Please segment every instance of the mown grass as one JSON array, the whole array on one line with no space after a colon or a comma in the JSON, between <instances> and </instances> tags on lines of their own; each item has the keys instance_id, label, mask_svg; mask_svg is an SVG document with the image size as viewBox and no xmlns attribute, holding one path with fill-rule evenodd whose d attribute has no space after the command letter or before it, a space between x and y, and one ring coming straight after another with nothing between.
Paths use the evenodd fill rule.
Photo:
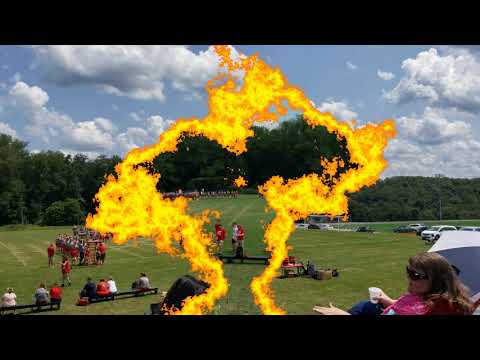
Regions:
<instances>
[{"instance_id":1,"label":"mown grass","mask_svg":"<svg viewBox=\"0 0 480 360\"><path fill-rule=\"evenodd\" d=\"M318 304L328 305L330 301L341 308L347 308L355 302L368 296L367 287L379 286L392 296L400 296L405 290L406 283L404 270L408 257L429 248L415 236L410 234L394 234L390 230L398 224L372 224L380 233L358 233L311 230L296 230L288 242L294 249L289 253L304 261L310 260L320 267L338 268L341 276L327 281L319 281L308 278L274 279L273 286L276 302L290 314L311 314L313 305ZM73 286L64 288L64 300L60 311L46 312L41 314L143 314L149 307L150 303L158 302L159 298L155 295L94 304L86 307L75 306L79 291L84 284L87 276L91 276L96 280L111 275L116 279L119 290L127 289L140 272L144 271L149 275L152 285L166 291L179 276L189 273L189 265L186 261L163 254L157 254L151 240L141 238L136 245L132 243L120 246L109 243L105 266L74 267L72 273ZM45 281L49 286L52 282L61 280L58 255L56 269L47 268L46 248L58 233L71 231L71 227L26 227L21 230L9 229L0 231L0 288L3 292L8 285L14 287L20 303L30 303L38 282ZM204 199L191 202L190 211L195 213L207 208L221 210L222 221L227 228L228 234L224 252L231 253L231 222L236 221L243 225L246 231L246 250L248 254L264 255L262 219L265 224L275 216L272 212L265 213L265 200L254 195L242 195L235 199ZM261 314L254 302L249 287L251 279L263 272L264 264L225 264L224 269L230 284L228 295L217 303L211 314ZM205 230L212 231L213 223Z\"/></svg>"}]
</instances>

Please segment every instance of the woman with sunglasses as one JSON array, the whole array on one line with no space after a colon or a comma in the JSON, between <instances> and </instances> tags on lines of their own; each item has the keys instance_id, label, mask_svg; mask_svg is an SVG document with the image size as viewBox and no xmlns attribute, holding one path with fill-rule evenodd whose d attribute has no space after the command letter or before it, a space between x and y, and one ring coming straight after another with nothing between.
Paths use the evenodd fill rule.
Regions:
<instances>
[{"instance_id":1,"label":"woman with sunglasses","mask_svg":"<svg viewBox=\"0 0 480 360\"><path fill-rule=\"evenodd\" d=\"M312 310L323 315L471 315L475 309L470 299L469 290L462 284L457 275L457 271L451 266L445 258L433 252L419 254L410 258L406 271L408 282L408 292L397 300L392 299L382 292L376 299L379 304L374 304L369 301L363 301L355 305L347 312L332 306L328 307L315 306Z\"/></svg>"}]
</instances>

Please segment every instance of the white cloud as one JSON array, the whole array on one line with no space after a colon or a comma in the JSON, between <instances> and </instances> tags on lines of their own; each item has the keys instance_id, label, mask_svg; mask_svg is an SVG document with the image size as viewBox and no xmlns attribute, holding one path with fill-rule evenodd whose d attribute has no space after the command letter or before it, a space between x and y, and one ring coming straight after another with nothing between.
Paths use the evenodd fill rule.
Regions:
<instances>
[{"instance_id":1,"label":"white cloud","mask_svg":"<svg viewBox=\"0 0 480 360\"><path fill-rule=\"evenodd\" d=\"M253 125L256 126L265 128L269 130L272 130L277 128L281 125L279 124L281 123L272 121L269 121L265 122L254 122Z\"/></svg>"},{"instance_id":2,"label":"white cloud","mask_svg":"<svg viewBox=\"0 0 480 360\"><path fill-rule=\"evenodd\" d=\"M395 75L393 73L389 72L385 72L378 69L377 72L377 76L383 80L387 81L391 80L395 78Z\"/></svg>"},{"instance_id":3,"label":"white cloud","mask_svg":"<svg viewBox=\"0 0 480 360\"><path fill-rule=\"evenodd\" d=\"M172 120L167 120L162 118L164 117L157 115L153 116L151 116L146 120L147 128L147 129L150 135L151 136L156 139L175 122Z\"/></svg>"},{"instance_id":4,"label":"white cloud","mask_svg":"<svg viewBox=\"0 0 480 360\"><path fill-rule=\"evenodd\" d=\"M472 130L469 123L462 121L451 121L446 118L445 115L441 110L427 107L421 117L402 117L398 119L397 123L404 137L408 138L412 141L422 144L438 144L454 140L462 139L470 134Z\"/></svg>"},{"instance_id":5,"label":"white cloud","mask_svg":"<svg viewBox=\"0 0 480 360\"><path fill-rule=\"evenodd\" d=\"M149 135L145 129L137 127L128 127L126 131L118 135L116 139L118 145L123 151L127 152L133 149L133 148L142 147L149 143L150 143L150 139Z\"/></svg>"},{"instance_id":6,"label":"white cloud","mask_svg":"<svg viewBox=\"0 0 480 360\"><path fill-rule=\"evenodd\" d=\"M339 120L345 121L350 120L357 119L358 114L349 108L347 102L336 102L332 99L327 99L327 101L322 103L319 107L315 105L317 109L321 112L325 113L326 112L330 113Z\"/></svg>"},{"instance_id":7,"label":"white cloud","mask_svg":"<svg viewBox=\"0 0 480 360\"><path fill-rule=\"evenodd\" d=\"M38 109L44 107L49 100L49 95L42 89L36 86L30 86L23 82L16 82L9 92L14 103L18 103L18 105L30 108L31 109Z\"/></svg>"},{"instance_id":8,"label":"white cloud","mask_svg":"<svg viewBox=\"0 0 480 360\"><path fill-rule=\"evenodd\" d=\"M441 109L427 107L421 116L414 115L398 118L397 124L398 136L389 142L384 156L389 162L389 166L382 176L431 176L437 173L441 173L451 177L480 177L480 159L471 155L480 152L480 142L475 138L469 119L473 120L473 116L450 109L446 111Z\"/></svg>"},{"instance_id":9,"label":"white cloud","mask_svg":"<svg viewBox=\"0 0 480 360\"><path fill-rule=\"evenodd\" d=\"M467 51L450 51L440 55L435 47L418 54L416 58L403 61L402 66L405 75L392 90L384 93L384 97L387 101L399 104L411 102L419 99L427 101L431 104L444 107L454 107L466 111L475 112L480 109L480 63L474 55Z\"/></svg>"},{"instance_id":10,"label":"white cloud","mask_svg":"<svg viewBox=\"0 0 480 360\"><path fill-rule=\"evenodd\" d=\"M32 47L40 68L43 73L45 80L63 86L82 84L89 84L97 86L102 90L113 95L130 97L136 99L165 101L164 85L167 80L174 89L186 92L203 87L209 79L217 73L219 65L218 59L212 47L205 51L195 53L185 46L154 45L43 45ZM238 55L234 49L234 56Z\"/></svg>"},{"instance_id":11,"label":"white cloud","mask_svg":"<svg viewBox=\"0 0 480 360\"><path fill-rule=\"evenodd\" d=\"M349 70L357 70L358 68L359 67L354 64L348 61L347 60L346 65Z\"/></svg>"},{"instance_id":12,"label":"white cloud","mask_svg":"<svg viewBox=\"0 0 480 360\"><path fill-rule=\"evenodd\" d=\"M133 112L132 111L129 115L130 118L137 122L141 122L142 120L142 119L137 113Z\"/></svg>"},{"instance_id":13,"label":"white cloud","mask_svg":"<svg viewBox=\"0 0 480 360\"><path fill-rule=\"evenodd\" d=\"M12 128L11 128L9 124L0 121L0 133L6 134L16 138L18 137L16 131Z\"/></svg>"},{"instance_id":14,"label":"white cloud","mask_svg":"<svg viewBox=\"0 0 480 360\"><path fill-rule=\"evenodd\" d=\"M39 138L46 144L51 145L53 141L58 145L67 150L74 151L108 151L113 149L114 145L113 135L117 130L110 120L103 118L96 118L91 121L74 122L68 115L59 113L47 107L49 96L44 90L36 86L30 86L23 82L18 82L9 90L9 104L13 106L27 119L28 123L25 128L28 135Z\"/></svg>"}]
</instances>

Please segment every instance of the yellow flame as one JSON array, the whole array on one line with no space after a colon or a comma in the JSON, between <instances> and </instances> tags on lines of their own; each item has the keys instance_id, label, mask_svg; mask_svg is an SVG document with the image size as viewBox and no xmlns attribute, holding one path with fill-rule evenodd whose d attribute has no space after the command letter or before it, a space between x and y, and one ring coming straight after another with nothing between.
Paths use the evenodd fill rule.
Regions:
<instances>
[{"instance_id":1,"label":"yellow flame","mask_svg":"<svg viewBox=\"0 0 480 360\"><path fill-rule=\"evenodd\" d=\"M239 188L244 187L247 185L247 181L241 176L240 176L234 180L235 186Z\"/></svg>"},{"instance_id":2,"label":"yellow flame","mask_svg":"<svg viewBox=\"0 0 480 360\"><path fill-rule=\"evenodd\" d=\"M183 135L197 136L202 135L218 143L227 150L238 155L246 151L246 140L254 135L251 128L254 122L278 121L289 110L281 103L286 101L290 109L303 112L307 123L313 127L321 125L346 140L351 162L358 164L358 168L346 171L337 180L332 176L346 164L337 159L321 162L325 170L322 177L312 174L286 181L277 175L259 187L269 206L277 215L267 228L264 238L267 248L272 254L271 262L260 276L253 279L251 287L255 302L264 314L285 314L284 310L276 307L270 286L288 252L287 240L294 229L294 221L313 213L325 213L334 216L348 213L348 200L344 193L358 191L361 187L371 185L377 181L387 165L383 155L388 140L396 134L393 120L387 120L380 124L369 124L354 130L348 122L337 121L331 114L319 112L300 88L290 85L279 68L272 68L256 56L241 55L236 62L231 57L231 48L226 46L215 46L215 50L227 72L209 81L206 87L209 98L209 114L203 118L178 119L169 129L160 136L157 144L131 150L122 162L115 167L117 178L110 175L95 197L99 202L96 215L87 217L87 226L103 233L112 232L114 243L121 244L140 236L153 238L158 251L181 256L189 260L193 271L200 273L200 278L212 285L205 294L187 299L181 311L171 311L175 314L201 314L213 308L215 301L224 296L228 290L228 283L224 276L222 263L209 254L208 249L212 242L212 235L203 233L203 225L209 222L210 211L206 210L199 216L187 215L188 200L182 197L172 200L167 199L155 190L160 174L151 175L138 164L151 163L158 154L177 151L177 145ZM244 72L243 82L239 90L233 74L234 70ZM183 253L172 243L183 240Z\"/></svg>"}]
</instances>

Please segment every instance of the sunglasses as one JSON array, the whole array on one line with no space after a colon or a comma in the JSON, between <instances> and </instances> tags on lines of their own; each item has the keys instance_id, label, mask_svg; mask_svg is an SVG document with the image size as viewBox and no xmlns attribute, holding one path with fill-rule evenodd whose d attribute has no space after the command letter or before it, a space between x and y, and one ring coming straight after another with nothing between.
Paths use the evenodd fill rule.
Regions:
<instances>
[{"instance_id":1,"label":"sunglasses","mask_svg":"<svg viewBox=\"0 0 480 360\"><path fill-rule=\"evenodd\" d=\"M406 269L407 274L410 279L414 281L423 280L428 279L428 276L425 274L419 273L411 269L407 266Z\"/></svg>"}]
</instances>

